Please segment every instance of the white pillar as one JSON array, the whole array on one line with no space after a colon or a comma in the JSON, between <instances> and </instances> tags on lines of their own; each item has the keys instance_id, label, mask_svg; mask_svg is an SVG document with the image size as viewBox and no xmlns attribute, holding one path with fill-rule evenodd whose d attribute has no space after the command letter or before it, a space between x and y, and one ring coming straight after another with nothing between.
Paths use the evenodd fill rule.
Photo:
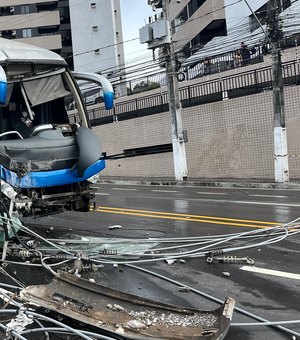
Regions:
<instances>
[{"instance_id":1,"label":"white pillar","mask_svg":"<svg viewBox=\"0 0 300 340\"><path fill-rule=\"evenodd\" d=\"M274 127L274 154L275 178L275 182L288 182L289 180L288 154L287 151L287 141L286 128L280 127Z\"/></svg>"}]
</instances>

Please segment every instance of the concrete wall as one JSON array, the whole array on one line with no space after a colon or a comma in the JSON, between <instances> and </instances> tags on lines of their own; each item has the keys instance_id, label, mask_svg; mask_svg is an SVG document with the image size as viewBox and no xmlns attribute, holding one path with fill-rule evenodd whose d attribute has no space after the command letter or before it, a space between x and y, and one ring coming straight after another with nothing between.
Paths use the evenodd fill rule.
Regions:
<instances>
[{"instance_id":1,"label":"concrete wall","mask_svg":"<svg viewBox=\"0 0 300 340\"><path fill-rule=\"evenodd\" d=\"M60 25L59 11L50 11L48 12L36 13L5 16L2 16L0 22L0 30L8 30L28 28L42 27L54 25Z\"/></svg>"},{"instance_id":2,"label":"concrete wall","mask_svg":"<svg viewBox=\"0 0 300 340\"><path fill-rule=\"evenodd\" d=\"M62 47L61 37L60 33L55 35L43 36L39 36L30 38L26 38L16 39L14 40L20 42L30 44L35 46L52 50L59 49L63 48Z\"/></svg>"},{"instance_id":3,"label":"concrete wall","mask_svg":"<svg viewBox=\"0 0 300 340\"><path fill-rule=\"evenodd\" d=\"M49 2L49 0L1 0L1 6L4 7L8 6L25 5L34 4L38 3L42 3ZM54 1L59 1L57 0L51 0L51 2Z\"/></svg>"},{"instance_id":4,"label":"concrete wall","mask_svg":"<svg viewBox=\"0 0 300 340\"><path fill-rule=\"evenodd\" d=\"M274 179L273 144L273 122L272 93L268 91L257 95L252 95L188 108L183 110L183 126L188 132L188 142L186 148L188 167L188 175L189 179L203 178L270 179ZM171 137L170 116L168 112L151 116L133 119L95 127L94 130L102 141L103 149L108 155L122 153L124 149L171 143ZM165 153L111 161L107 161L107 169L102 173L102 177L145 177L174 178L174 170L172 153ZM300 88L296 87L285 88L286 116L290 173L290 179L300 179L300 117L299 112L300 102L299 98Z\"/></svg>"}]
</instances>

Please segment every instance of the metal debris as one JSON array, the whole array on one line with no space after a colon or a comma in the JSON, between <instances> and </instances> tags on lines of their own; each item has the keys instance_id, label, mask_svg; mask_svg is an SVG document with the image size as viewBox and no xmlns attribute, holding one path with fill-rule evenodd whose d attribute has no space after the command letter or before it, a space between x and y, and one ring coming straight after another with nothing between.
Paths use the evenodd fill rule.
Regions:
<instances>
[{"instance_id":1,"label":"metal debris","mask_svg":"<svg viewBox=\"0 0 300 340\"><path fill-rule=\"evenodd\" d=\"M28 316L25 314L25 310L24 308L20 308L18 313L16 317L9 322L6 326L6 334L7 336L13 331L18 334L22 332L26 327L28 325L32 324L34 321L32 317Z\"/></svg>"},{"instance_id":2,"label":"metal debris","mask_svg":"<svg viewBox=\"0 0 300 340\"><path fill-rule=\"evenodd\" d=\"M174 331L178 339L187 340L193 337L199 338L204 336L210 340L223 339L228 329L233 311L234 299L228 298L221 307L211 312L185 308L154 301L116 290L96 283L92 283L85 279L79 278L67 272L58 271L58 275L49 285L30 286L21 290L19 298L22 302L39 306L40 310L52 310L64 319L64 315L88 326L96 327L109 334L123 334L127 338L136 338L137 335L145 339L174 339Z\"/></svg>"},{"instance_id":3,"label":"metal debris","mask_svg":"<svg viewBox=\"0 0 300 340\"><path fill-rule=\"evenodd\" d=\"M190 288L185 286L181 286L183 287L179 287L178 290L178 291L183 292L190 292Z\"/></svg>"},{"instance_id":4,"label":"metal debris","mask_svg":"<svg viewBox=\"0 0 300 340\"><path fill-rule=\"evenodd\" d=\"M254 264L254 260L249 257L245 257L229 256L215 256L213 257L207 257L207 261L208 263L219 262L231 264L244 263L250 264Z\"/></svg>"},{"instance_id":5,"label":"metal debris","mask_svg":"<svg viewBox=\"0 0 300 340\"><path fill-rule=\"evenodd\" d=\"M120 229L123 227L120 225L111 225L113 226L109 226L108 229L111 230Z\"/></svg>"}]
</instances>

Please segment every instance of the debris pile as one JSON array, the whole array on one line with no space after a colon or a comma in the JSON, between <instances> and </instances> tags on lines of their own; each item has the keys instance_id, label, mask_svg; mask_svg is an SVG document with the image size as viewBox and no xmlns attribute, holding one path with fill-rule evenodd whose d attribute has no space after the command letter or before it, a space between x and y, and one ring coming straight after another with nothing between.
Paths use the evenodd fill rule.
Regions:
<instances>
[{"instance_id":1,"label":"debris pile","mask_svg":"<svg viewBox=\"0 0 300 340\"><path fill-rule=\"evenodd\" d=\"M138 312L132 311L127 314L133 317L137 321L147 326L151 325L156 326L164 325L165 326L170 326L193 327L212 327L217 320L216 316L210 313L200 314L202 315L196 314L185 314L170 312L159 314L154 311L148 312L150 311L146 311Z\"/></svg>"}]
</instances>

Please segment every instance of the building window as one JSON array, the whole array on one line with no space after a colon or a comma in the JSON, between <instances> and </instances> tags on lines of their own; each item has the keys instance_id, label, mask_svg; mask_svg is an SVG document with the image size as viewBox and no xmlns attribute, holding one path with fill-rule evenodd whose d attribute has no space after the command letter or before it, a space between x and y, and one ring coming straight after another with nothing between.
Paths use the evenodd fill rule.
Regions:
<instances>
[{"instance_id":1,"label":"building window","mask_svg":"<svg viewBox=\"0 0 300 340\"><path fill-rule=\"evenodd\" d=\"M20 8L21 14L29 14L30 12L30 6L28 5L21 5Z\"/></svg>"},{"instance_id":2,"label":"building window","mask_svg":"<svg viewBox=\"0 0 300 340\"><path fill-rule=\"evenodd\" d=\"M31 28L27 28L29 29L22 29L22 34L23 38L28 38L32 37L32 32Z\"/></svg>"},{"instance_id":3,"label":"building window","mask_svg":"<svg viewBox=\"0 0 300 340\"><path fill-rule=\"evenodd\" d=\"M57 2L54 2L50 3L46 3L38 4L36 5L36 9L39 14L39 12L52 11L57 10Z\"/></svg>"},{"instance_id":4,"label":"building window","mask_svg":"<svg viewBox=\"0 0 300 340\"><path fill-rule=\"evenodd\" d=\"M203 3L205 3L206 0L191 0L188 4L188 12L190 18L200 7L201 7Z\"/></svg>"}]
</instances>

